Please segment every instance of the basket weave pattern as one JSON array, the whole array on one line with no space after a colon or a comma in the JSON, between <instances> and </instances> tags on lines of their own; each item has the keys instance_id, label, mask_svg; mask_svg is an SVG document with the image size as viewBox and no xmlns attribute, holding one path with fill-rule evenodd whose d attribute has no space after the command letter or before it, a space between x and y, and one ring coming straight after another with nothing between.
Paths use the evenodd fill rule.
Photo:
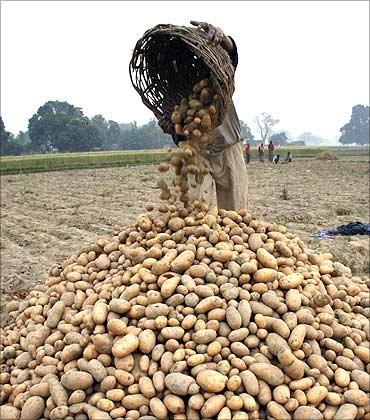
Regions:
<instances>
[{"instance_id":1,"label":"basket weave pattern","mask_svg":"<svg viewBox=\"0 0 370 420\"><path fill-rule=\"evenodd\" d=\"M134 87L141 97L144 104L159 118L163 116L170 118L172 112L175 105L180 103L181 99L191 93L194 85L201 80L207 78L211 80L214 91L220 96L219 121L222 121L231 103L231 98L234 91L234 70L228 53L220 46L214 46L207 42L205 33L195 28L162 24L148 30L136 44L129 67L131 81Z\"/></svg>"}]
</instances>

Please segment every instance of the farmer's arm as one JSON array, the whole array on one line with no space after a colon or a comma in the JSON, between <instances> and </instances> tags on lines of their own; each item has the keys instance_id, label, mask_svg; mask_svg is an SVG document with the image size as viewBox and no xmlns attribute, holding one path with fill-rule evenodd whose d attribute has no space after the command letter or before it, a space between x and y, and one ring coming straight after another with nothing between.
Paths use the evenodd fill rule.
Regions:
<instances>
[{"instance_id":1,"label":"farmer's arm","mask_svg":"<svg viewBox=\"0 0 370 420\"><path fill-rule=\"evenodd\" d=\"M221 29L214 26L205 22L191 21L190 23L195 26L199 29L204 31L207 35L207 40L214 45L220 45L227 51L230 56L231 62L236 69L238 62L238 57L237 48L234 40L229 36L225 35Z\"/></svg>"}]
</instances>

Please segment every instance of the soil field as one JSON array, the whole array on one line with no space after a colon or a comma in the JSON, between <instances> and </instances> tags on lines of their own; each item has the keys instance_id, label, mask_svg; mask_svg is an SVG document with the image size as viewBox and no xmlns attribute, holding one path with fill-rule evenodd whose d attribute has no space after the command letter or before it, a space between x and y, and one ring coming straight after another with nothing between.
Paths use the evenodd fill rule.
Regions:
<instances>
[{"instance_id":1,"label":"soil field","mask_svg":"<svg viewBox=\"0 0 370 420\"><path fill-rule=\"evenodd\" d=\"M99 237L111 235L114 225L124 225L134 222L138 214L144 212L146 204L158 202L159 191L156 186L157 172L155 164L140 166L77 170L1 176L1 289L3 293L3 302L14 294L21 295L46 279L49 267L76 253L85 244L93 242ZM335 259L351 267L354 274L367 275L369 268L369 237L359 236L324 239L313 238L308 235L322 228L333 228L351 221L361 221L369 223L369 161L363 157L348 157L333 161L322 161L302 158L287 165L260 164L253 161L248 167L249 181L250 210L257 218L287 225L291 231L300 235L310 248L333 253Z\"/></svg>"}]
</instances>

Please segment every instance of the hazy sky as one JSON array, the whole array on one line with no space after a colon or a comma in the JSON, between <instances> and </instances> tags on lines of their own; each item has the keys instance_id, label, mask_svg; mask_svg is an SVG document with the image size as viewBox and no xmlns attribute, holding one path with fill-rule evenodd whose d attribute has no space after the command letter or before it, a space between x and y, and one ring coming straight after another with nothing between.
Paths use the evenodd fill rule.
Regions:
<instances>
[{"instance_id":1,"label":"hazy sky","mask_svg":"<svg viewBox=\"0 0 370 420\"><path fill-rule=\"evenodd\" d=\"M239 61L234 98L240 118L252 126L255 115L266 110L281 121L275 129L286 129L294 136L308 130L328 139L339 135L339 128L349 120L352 106L359 103L369 105L369 3L365 1L243 1L181 2L139 1L135 2L83 1L58 2L54 1L1 2L1 113L7 129L13 133L27 129L28 120L45 101L52 100L64 100L82 108L88 117L100 113L107 119L123 122L137 120L140 125L152 117L131 85L128 70L128 65L135 43L148 28L160 23L187 25L190 19L207 21L221 27L236 40L239 52Z\"/></svg>"}]
</instances>

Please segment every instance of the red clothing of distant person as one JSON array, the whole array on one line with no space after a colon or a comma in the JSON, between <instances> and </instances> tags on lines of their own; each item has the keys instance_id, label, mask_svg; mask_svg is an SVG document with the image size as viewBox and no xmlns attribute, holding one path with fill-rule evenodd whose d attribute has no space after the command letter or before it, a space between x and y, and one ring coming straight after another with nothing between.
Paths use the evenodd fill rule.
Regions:
<instances>
[{"instance_id":1,"label":"red clothing of distant person","mask_svg":"<svg viewBox=\"0 0 370 420\"><path fill-rule=\"evenodd\" d=\"M271 152L274 151L275 148L273 144L271 142L268 146L268 150Z\"/></svg>"},{"instance_id":2,"label":"red clothing of distant person","mask_svg":"<svg viewBox=\"0 0 370 420\"><path fill-rule=\"evenodd\" d=\"M246 154L250 154L251 153L251 149L250 145L247 145L245 148L245 152Z\"/></svg>"}]
</instances>

